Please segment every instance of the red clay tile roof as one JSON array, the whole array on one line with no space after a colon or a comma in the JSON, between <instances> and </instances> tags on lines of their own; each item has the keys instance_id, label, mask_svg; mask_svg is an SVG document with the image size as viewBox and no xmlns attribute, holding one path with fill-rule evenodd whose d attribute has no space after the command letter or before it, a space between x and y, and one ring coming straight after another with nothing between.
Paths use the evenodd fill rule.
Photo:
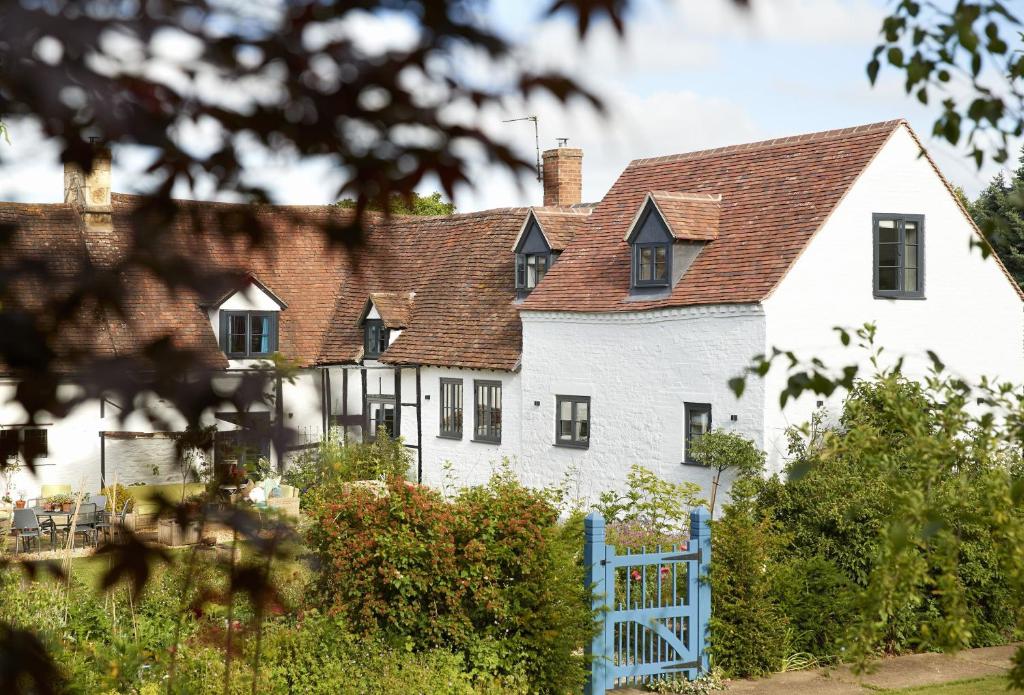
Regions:
<instances>
[{"instance_id":1,"label":"red clay tile roof","mask_svg":"<svg viewBox=\"0 0 1024 695\"><path fill-rule=\"evenodd\" d=\"M387 228L370 231L359 258L375 259L376 274L350 277L337 293L337 307L317 361L323 363L350 362L362 358L362 330L357 321L370 292L416 292L408 325L380 358L381 362L511 370L517 366L521 349L521 327L515 302L514 257L509 250L528 210L523 207L441 217L393 217Z\"/></svg>"},{"instance_id":2,"label":"red clay tile roof","mask_svg":"<svg viewBox=\"0 0 1024 695\"><path fill-rule=\"evenodd\" d=\"M576 235L586 228L587 220L595 206L590 204L581 204L576 206L566 207L534 207L529 210L536 219L541 230L550 248L555 251L561 251L565 249ZM518 235L514 246L518 245ZM524 221L523 231L527 223Z\"/></svg>"},{"instance_id":3,"label":"red clay tile roof","mask_svg":"<svg viewBox=\"0 0 1024 695\"><path fill-rule=\"evenodd\" d=\"M892 121L863 126L632 162L588 219L586 233L577 236L522 305L521 310L588 312L633 311L664 307L722 303L761 302L779 282L843 195L902 121ZM722 195L718 239L708 242L668 297L643 301L629 301L630 251L624 236L646 195L654 190Z\"/></svg>"},{"instance_id":4,"label":"red clay tile roof","mask_svg":"<svg viewBox=\"0 0 1024 695\"><path fill-rule=\"evenodd\" d=\"M369 295L367 311L371 302L376 309L385 327L392 329L404 329L409 325L411 316L415 292L373 292Z\"/></svg>"},{"instance_id":5,"label":"red clay tile roof","mask_svg":"<svg viewBox=\"0 0 1024 695\"><path fill-rule=\"evenodd\" d=\"M671 234L677 240L700 241L711 241L718 238L721 204L721 196L713 194L698 194L658 191L649 193L649 197L654 203L668 227ZM639 218L639 211L633 223ZM626 233L626 239L632 230ZM646 205L646 200L640 210Z\"/></svg>"},{"instance_id":6,"label":"red clay tile roof","mask_svg":"<svg viewBox=\"0 0 1024 695\"><path fill-rule=\"evenodd\" d=\"M526 210L519 208L445 217L395 217L388 223L378 216L368 219L365 243L354 248L329 243L323 227L347 223L352 213L332 206L264 206L255 213L269 237L255 248L242 234L226 238L221 232L237 205L176 200L172 219L158 241L159 252L166 257L176 254L191 264L200 259L204 270L222 270L226 278L251 274L286 304L279 321L279 350L302 366L353 361L361 357L363 341L358 322L370 293L417 294L412 307L391 306L397 321L409 325L384 358L422 364L514 369L521 349L520 323L515 305L513 255L506 250L520 228ZM212 298L222 296L228 282L205 298L179 288L170 290L144 271L134 270L124 278L130 290L124 317L104 316L85 310L83 319L61 337L69 345L104 355L136 355L144 342L168 335L176 346L198 350L210 365L227 366L204 309ZM28 205L0 203L0 225L15 228L12 249L0 263L0 270L22 259L38 259L53 271L57 285L80 275L91 264L115 264L134 243L134 238L158 227L138 213L141 198L114 194L113 231L86 230L74 208L66 205ZM45 292L24 282L17 293L28 306Z\"/></svg>"}]
</instances>

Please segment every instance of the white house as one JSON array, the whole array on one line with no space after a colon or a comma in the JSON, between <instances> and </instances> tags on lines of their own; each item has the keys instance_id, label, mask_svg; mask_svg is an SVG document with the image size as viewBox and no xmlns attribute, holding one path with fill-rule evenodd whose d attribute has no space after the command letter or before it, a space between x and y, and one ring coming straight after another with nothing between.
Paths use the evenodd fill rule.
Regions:
<instances>
[{"instance_id":1,"label":"white house","mask_svg":"<svg viewBox=\"0 0 1024 695\"><path fill-rule=\"evenodd\" d=\"M438 217L372 218L364 244L350 249L329 245L320 228L348 219L335 207L265 207L257 213L269 241L257 249L217 233L234 206L178 200L166 248L222 271L231 281L210 296L170 296L140 277L133 313L117 325L97 325L111 340L97 343L115 354L130 354L158 336L194 348L219 369L217 381L226 391L277 352L300 366L295 381L278 383L271 404L204 414L218 429L218 449L266 456L279 466L335 425L353 437L372 437L381 425L412 448L416 478L431 485L483 482L503 459L529 485L569 482L582 498L622 487L631 464L641 463L668 479L709 484L708 471L688 463L688 445L710 427L736 430L767 450L772 467L782 465L786 426L804 421L818 405L810 396L779 409L782 373L751 381L739 400L726 383L774 345L842 365L859 356L839 349L833 328L875 322L888 355L907 355L909 372L924 369L924 350L934 350L956 374L1024 381L1022 294L998 262L969 248L979 233L905 122L892 122L632 162L599 204L581 203L582 151L563 147L544 154L544 205ZM19 482L31 492L42 482L69 482L95 489L102 479L172 480L181 475L174 461L175 418L163 432L137 417L121 422L116 398L87 401L68 415L26 429L23 411L8 400L18 375L11 371L1 383L0 428L5 456L30 445L48 453L36 479ZM24 256L66 264L114 262L146 223L137 198L109 194L109 162L85 177L69 169L63 205L0 204L0 221L18 228L15 247ZM290 447L272 447L269 431L282 425L299 433ZM66 374L66 390L75 390L74 374Z\"/></svg>"}]
</instances>

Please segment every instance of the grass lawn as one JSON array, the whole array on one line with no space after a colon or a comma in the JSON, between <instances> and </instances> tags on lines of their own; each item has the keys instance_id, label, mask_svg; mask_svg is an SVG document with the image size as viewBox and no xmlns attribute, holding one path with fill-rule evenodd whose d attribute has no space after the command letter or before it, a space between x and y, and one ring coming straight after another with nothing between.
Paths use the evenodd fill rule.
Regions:
<instances>
[{"instance_id":1,"label":"grass lawn","mask_svg":"<svg viewBox=\"0 0 1024 695\"><path fill-rule=\"evenodd\" d=\"M979 695L1002 694L1007 693L1008 679L1003 676L993 676L979 679L962 680L935 686L924 686L895 690L883 691L889 693L909 693L925 695Z\"/></svg>"}]
</instances>

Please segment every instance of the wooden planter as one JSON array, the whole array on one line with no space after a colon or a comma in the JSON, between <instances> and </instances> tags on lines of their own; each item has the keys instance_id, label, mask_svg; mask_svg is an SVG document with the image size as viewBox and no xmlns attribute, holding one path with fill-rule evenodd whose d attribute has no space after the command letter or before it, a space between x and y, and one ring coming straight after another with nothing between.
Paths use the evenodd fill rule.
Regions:
<instances>
[{"instance_id":1,"label":"wooden planter","mask_svg":"<svg viewBox=\"0 0 1024 695\"><path fill-rule=\"evenodd\" d=\"M197 525L193 525L183 528L173 519L163 519L158 522L158 542L162 544L170 546L193 545L199 543L199 530Z\"/></svg>"}]
</instances>

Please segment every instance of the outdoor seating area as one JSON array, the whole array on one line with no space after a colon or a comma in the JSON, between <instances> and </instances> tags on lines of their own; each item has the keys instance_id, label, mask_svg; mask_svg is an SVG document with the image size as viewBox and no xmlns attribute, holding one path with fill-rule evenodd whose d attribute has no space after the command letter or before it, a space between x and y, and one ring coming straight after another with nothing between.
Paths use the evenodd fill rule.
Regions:
<instances>
[{"instance_id":1,"label":"outdoor seating area","mask_svg":"<svg viewBox=\"0 0 1024 695\"><path fill-rule=\"evenodd\" d=\"M9 526L7 537L7 548L17 553L33 551L54 550L67 547L97 547L102 539L112 539L120 532L132 503L130 499L124 501L118 509L111 509L107 497L101 494L83 494L80 504L71 493L70 486L43 486L43 492L54 493L26 501L24 506L15 506L0 510L0 519Z\"/></svg>"},{"instance_id":2,"label":"outdoor seating area","mask_svg":"<svg viewBox=\"0 0 1024 695\"><path fill-rule=\"evenodd\" d=\"M38 497L0 504L0 528L4 529L6 551L20 554L70 549L84 551L98 547L103 541L116 539L123 529L128 529L145 539L169 545L185 545L199 542L197 529L177 529L177 523L166 515L165 503L199 498L207 492L203 483L168 483L162 484L118 486L80 495L67 484L42 484ZM297 520L299 516L299 494L297 489L273 479L256 482L246 481L243 485L221 486L218 499L225 504L244 502L262 517L268 515Z\"/></svg>"}]
</instances>

